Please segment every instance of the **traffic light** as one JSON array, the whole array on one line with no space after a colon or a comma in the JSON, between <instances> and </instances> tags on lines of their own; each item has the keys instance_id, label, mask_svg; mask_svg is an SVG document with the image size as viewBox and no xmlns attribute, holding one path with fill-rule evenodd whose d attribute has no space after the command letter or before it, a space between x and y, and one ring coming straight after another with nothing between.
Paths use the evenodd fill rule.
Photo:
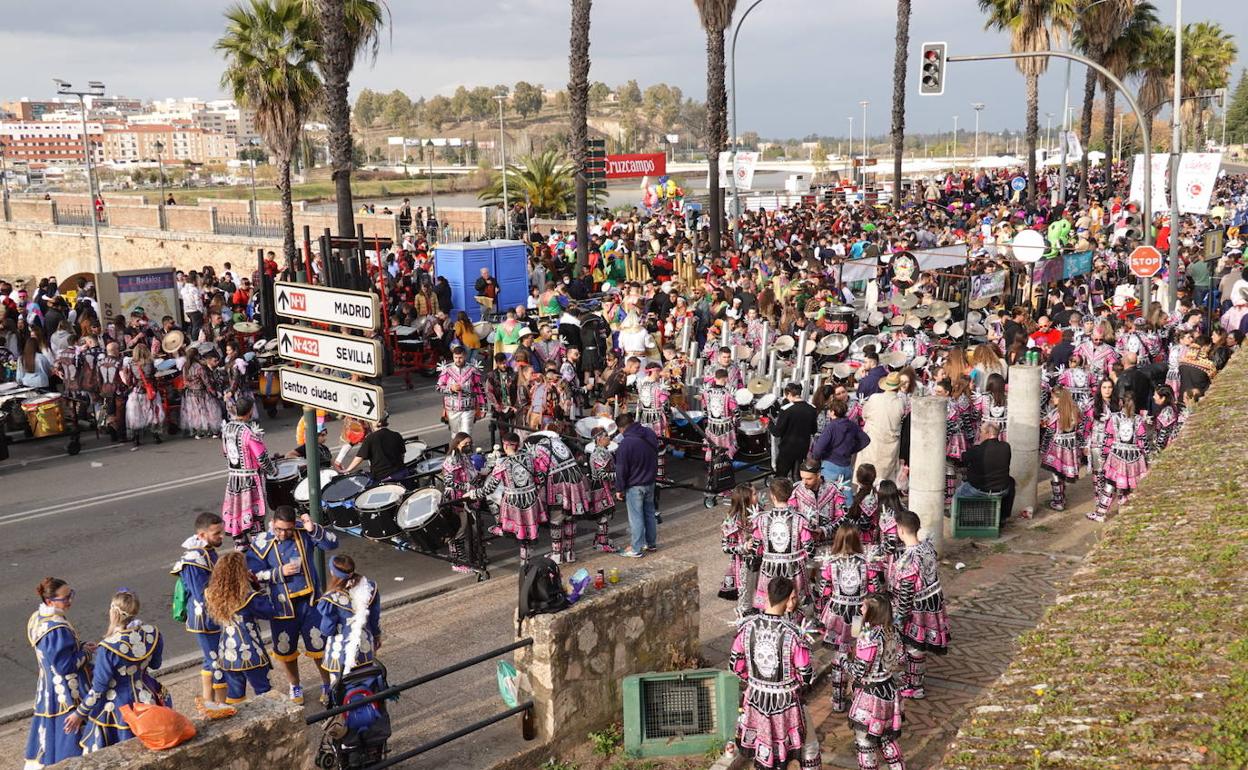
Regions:
<instances>
[{"instance_id":1,"label":"traffic light","mask_svg":"<svg viewBox=\"0 0 1248 770\"><path fill-rule=\"evenodd\" d=\"M1127 206L1125 215L1122 226L1122 234L1123 238L1130 242L1137 242L1144 236L1143 225L1143 221L1141 213L1142 206L1134 201L1130 201Z\"/></svg>"},{"instance_id":2,"label":"traffic light","mask_svg":"<svg viewBox=\"0 0 1248 770\"><path fill-rule=\"evenodd\" d=\"M947 46L946 42L933 42L922 44L919 95L943 95L945 83L944 78Z\"/></svg>"},{"instance_id":3,"label":"traffic light","mask_svg":"<svg viewBox=\"0 0 1248 770\"><path fill-rule=\"evenodd\" d=\"M606 190L606 161L605 140L597 139L590 139L586 141L585 163L582 170L590 191Z\"/></svg>"}]
</instances>

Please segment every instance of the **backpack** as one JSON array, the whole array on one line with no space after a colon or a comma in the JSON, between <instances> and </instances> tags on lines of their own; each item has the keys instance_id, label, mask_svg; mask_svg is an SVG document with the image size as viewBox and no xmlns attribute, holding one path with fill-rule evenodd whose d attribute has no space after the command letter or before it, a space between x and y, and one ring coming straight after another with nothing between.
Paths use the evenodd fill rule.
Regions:
<instances>
[{"instance_id":1,"label":"backpack","mask_svg":"<svg viewBox=\"0 0 1248 770\"><path fill-rule=\"evenodd\" d=\"M187 593L185 585L179 575L175 581L173 592L171 608L171 616L174 621L182 623L186 622L187 618Z\"/></svg>"},{"instance_id":2,"label":"backpack","mask_svg":"<svg viewBox=\"0 0 1248 770\"><path fill-rule=\"evenodd\" d=\"M518 633L524 619L536 615L561 611L570 605L564 587L559 568L550 558L542 556L532 559L520 574L518 617Z\"/></svg>"}]
</instances>

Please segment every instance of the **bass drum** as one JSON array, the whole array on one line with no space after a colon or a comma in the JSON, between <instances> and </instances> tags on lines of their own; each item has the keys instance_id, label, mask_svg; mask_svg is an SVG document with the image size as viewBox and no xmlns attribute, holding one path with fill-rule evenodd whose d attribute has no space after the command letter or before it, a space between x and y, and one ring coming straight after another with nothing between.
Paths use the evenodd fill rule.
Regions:
<instances>
[{"instance_id":1,"label":"bass drum","mask_svg":"<svg viewBox=\"0 0 1248 770\"><path fill-rule=\"evenodd\" d=\"M388 483L366 489L355 498L354 506L360 522L362 536L372 540L387 540L397 535L402 531L397 522L397 513L407 490L402 484Z\"/></svg>"},{"instance_id":2,"label":"bass drum","mask_svg":"<svg viewBox=\"0 0 1248 770\"><path fill-rule=\"evenodd\" d=\"M361 522L359 513L355 507L355 499L374 482L368 473L354 473L347 475L339 476L323 489L321 496L322 507L328 522L335 527L344 528L359 526Z\"/></svg>"},{"instance_id":3,"label":"bass drum","mask_svg":"<svg viewBox=\"0 0 1248 770\"><path fill-rule=\"evenodd\" d=\"M826 315L828 330L832 333L839 333L852 338L857 326L857 315L853 307L847 306L838 306Z\"/></svg>"},{"instance_id":4,"label":"bass drum","mask_svg":"<svg viewBox=\"0 0 1248 770\"><path fill-rule=\"evenodd\" d=\"M294 493L301 480L301 475L305 467L305 461L298 459L285 459L277 462L274 475L266 477L266 490L270 509L280 506L289 506L294 507L296 503Z\"/></svg>"},{"instance_id":5,"label":"bass drum","mask_svg":"<svg viewBox=\"0 0 1248 770\"><path fill-rule=\"evenodd\" d=\"M436 489L426 488L412 493L402 502L397 515L397 524L411 543L420 550L427 552L437 552L447 540L456 534L460 528L459 518L449 506L442 507L442 493Z\"/></svg>"},{"instance_id":6,"label":"bass drum","mask_svg":"<svg viewBox=\"0 0 1248 770\"><path fill-rule=\"evenodd\" d=\"M749 420L740 422L738 430L738 455L758 458L767 456L770 452L767 429L762 423L756 420Z\"/></svg>"},{"instance_id":7,"label":"bass drum","mask_svg":"<svg viewBox=\"0 0 1248 770\"><path fill-rule=\"evenodd\" d=\"M299 513L307 513L309 508L309 480L305 477L296 485L293 495L294 502ZM322 469L320 472L320 480L319 489L322 491L336 478L341 474L332 469Z\"/></svg>"}]
</instances>

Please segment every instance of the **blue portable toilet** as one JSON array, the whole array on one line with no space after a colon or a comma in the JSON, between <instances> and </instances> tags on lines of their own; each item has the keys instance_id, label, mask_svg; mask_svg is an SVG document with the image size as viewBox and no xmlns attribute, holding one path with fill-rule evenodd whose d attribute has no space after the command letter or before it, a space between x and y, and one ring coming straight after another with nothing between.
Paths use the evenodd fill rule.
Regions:
<instances>
[{"instance_id":1,"label":"blue portable toilet","mask_svg":"<svg viewBox=\"0 0 1248 770\"><path fill-rule=\"evenodd\" d=\"M475 283L483 267L487 268L498 283L500 291L496 307L503 308L524 304L528 293L527 260L528 251L524 242L508 240L439 244L435 250L435 276L445 276L451 288L453 311L464 310L473 322L480 321L480 307L475 300Z\"/></svg>"},{"instance_id":2,"label":"blue portable toilet","mask_svg":"<svg viewBox=\"0 0 1248 770\"><path fill-rule=\"evenodd\" d=\"M498 304L499 309L513 308L526 303L528 295L528 285L527 264L529 253L527 245L520 240L490 240L494 253L494 266L490 273L498 280L500 290Z\"/></svg>"}]
</instances>

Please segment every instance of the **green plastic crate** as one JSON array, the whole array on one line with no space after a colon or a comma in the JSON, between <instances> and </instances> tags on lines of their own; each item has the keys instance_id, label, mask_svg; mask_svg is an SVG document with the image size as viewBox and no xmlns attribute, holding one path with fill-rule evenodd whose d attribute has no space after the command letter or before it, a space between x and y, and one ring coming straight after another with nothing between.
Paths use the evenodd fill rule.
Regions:
<instances>
[{"instance_id":1,"label":"green plastic crate","mask_svg":"<svg viewBox=\"0 0 1248 770\"><path fill-rule=\"evenodd\" d=\"M958 538L999 538L1001 506L1003 498L999 496L979 497L959 497L955 496L952 503L951 517L953 524L953 537Z\"/></svg>"},{"instance_id":2,"label":"green plastic crate","mask_svg":"<svg viewBox=\"0 0 1248 770\"><path fill-rule=\"evenodd\" d=\"M654 757L704 754L713 747L721 748L735 736L740 699L740 681L734 674L717 669L698 669L673 672L649 673L625 677L623 684L624 726L624 750L629 757Z\"/></svg>"}]
</instances>

